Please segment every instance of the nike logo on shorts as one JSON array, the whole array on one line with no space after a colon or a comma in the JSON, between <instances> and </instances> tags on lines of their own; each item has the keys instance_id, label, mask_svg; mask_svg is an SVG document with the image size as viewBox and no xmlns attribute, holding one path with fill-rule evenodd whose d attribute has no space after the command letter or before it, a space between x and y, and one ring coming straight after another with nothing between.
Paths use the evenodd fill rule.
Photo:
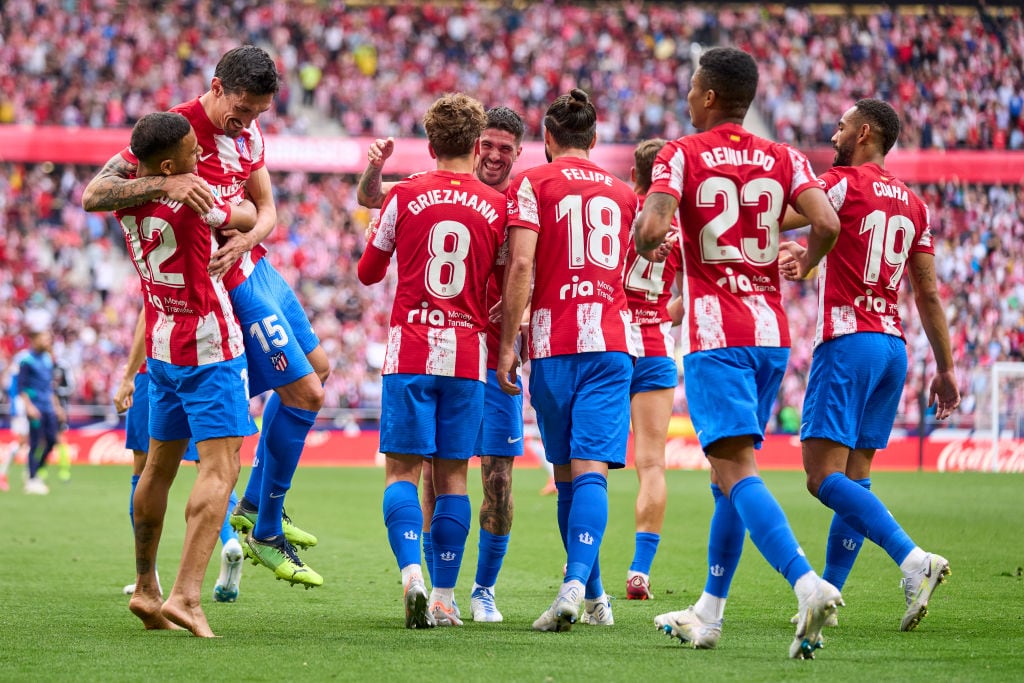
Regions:
<instances>
[{"instance_id":1,"label":"nike logo on shorts","mask_svg":"<svg viewBox=\"0 0 1024 683\"><path fill-rule=\"evenodd\" d=\"M523 438L521 435L520 437L513 439L510 435L507 439L507 443L509 444L513 444L518 442L522 440Z\"/></svg>"}]
</instances>

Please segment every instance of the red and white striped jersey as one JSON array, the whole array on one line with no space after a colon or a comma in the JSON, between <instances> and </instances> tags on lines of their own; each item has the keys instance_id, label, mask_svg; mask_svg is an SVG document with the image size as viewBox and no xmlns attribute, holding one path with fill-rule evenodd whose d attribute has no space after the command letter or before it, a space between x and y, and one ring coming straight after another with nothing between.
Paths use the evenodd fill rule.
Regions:
<instances>
[{"instance_id":1,"label":"red and white striped jersey","mask_svg":"<svg viewBox=\"0 0 1024 683\"><path fill-rule=\"evenodd\" d=\"M575 157L560 157L551 163L533 168L517 176L508 190L509 228L518 227L537 232L529 343L530 359L590 352L619 351L637 355L638 350L623 286L623 268L633 221L638 210L638 199L629 186L587 159Z\"/></svg>"},{"instance_id":2,"label":"red and white striped jersey","mask_svg":"<svg viewBox=\"0 0 1024 683\"><path fill-rule=\"evenodd\" d=\"M397 184L385 198L382 210L358 265L359 280L368 285L383 279L392 255L396 253L398 277L382 374L402 373L459 377L486 381L488 308L486 294L500 245L505 241L506 206L504 196L469 174L432 171Z\"/></svg>"},{"instance_id":3,"label":"red and white striped jersey","mask_svg":"<svg viewBox=\"0 0 1024 683\"><path fill-rule=\"evenodd\" d=\"M627 303L632 314L632 321L638 329L640 337L639 357L674 356L675 341L671 331L672 323L667 308L672 296L672 287L681 264L682 255L679 241L677 236L668 257L662 262L652 262L637 254L634 242L630 241L627 252L626 266L624 272L624 284ZM678 224L674 219L670 231L678 232Z\"/></svg>"},{"instance_id":4,"label":"red and white striped jersey","mask_svg":"<svg viewBox=\"0 0 1024 683\"><path fill-rule=\"evenodd\" d=\"M822 259L818 271L818 322L814 344L856 332L879 332L904 338L898 306L898 292L911 254L920 252L934 254L927 206L901 181L876 164L864 164L853 167L834 167L818 179L840 219L842 229L833 250Z\"/></svg>"},{"instance_id":5,"label":"red and white striped jersey","mask_svg":"<svg viewBox=\"0 0 1024 683\"><path fill-rule=\"evenodd\" d=\"M124 233L129 253L141 279L145 304L147 357L182 366L199 366L236 358L244 353L243 335L233 311L226 287L221 280L210 276L207 270L211 255L217 248L214 231L203 218L183 204L165 199L115 211ZM223 209L215 208L211 214L216 213L218 221L223 220Z\"/></svg>"},{"instance_id":6,"label":"red and white striped jersey","mask_svg":"<svg viewBox=\"0 0 1024 683\"><path fill-rule=\"evenodd\" d=\"M800 193L818 184L805 155L785 144L767 141L734 124L721 124L707 131L667 143L655 160L649 195L660 191L679 199L678 219L681 226L684 314L688 331L682 335L683 354L716 348L750 346L789 347L788 321L781 303L778 263L780 217Z\"/></svg>"},{"instance_id":7,"label":"red and white striped jersey","mask_svg":"<svg viewBox=\"0 0 1024 683\"><path fill-rule=\"evenodd\" d=\"M210 120L198 98L175 106L170 111L179 113L189 120L195 133L201 150L196 173L208 183L215 194L232 203L244 197L244 187L252 172L264 167L264 140L257 119L235 139L227 135ZM267 252L265 246L257 245L253 250L243 255L239 260L223 277L226 286L229 291L243 282L252 272L256 264ZM124 159L137 166L139 162L129 147L121 152Z\"/></svg>"}]
</instances>

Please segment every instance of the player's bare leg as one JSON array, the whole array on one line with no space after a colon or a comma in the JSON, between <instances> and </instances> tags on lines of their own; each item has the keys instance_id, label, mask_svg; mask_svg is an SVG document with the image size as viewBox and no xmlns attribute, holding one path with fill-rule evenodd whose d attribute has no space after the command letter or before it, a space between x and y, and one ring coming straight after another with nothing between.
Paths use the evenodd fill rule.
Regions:
<instances>
[{"instance_id":1,"label":"player's bare leg","mask_svg":"<svg viewBox=\"0 0 1024 683\"><path fill-rule=\"evenodd\" d=\"M197 444L202 464L186 507L186 533L179 571L173 588L161 611L167 619L189 630L198 637L214 637L200 604L201 589L207 566L218 538L218 533L225 514L230 493L236 482L239 470L238 452L242 441L241 436L206 440Z\"/></svg>"},{"instance_id":2,"label":"player's bare leg","mask_svg":"<svg viewBox=\"0 0 1024 683\"><path fill-rule=\"evenodd\" d=\"M143 623L146 629L174 629L179 628L165 617L161 612L162 599L156 573L156 558L167 505L168 492L177 472L181 458L187 446L188 440L162 441L150 440L150 452L136 489L133 506L134 511L136 567L137 572L135 590L129 602L129 608Z\"/></svg>"},{"instance_id":3,"label":"player's bare leg","mask_svg":"<svg viewBox=\"0 0 1024 683\"><path fill-rule=\"evenodd\" d=\"M660 536L665 514L667 497L665 478L665 448L669 421L671 417L674 390L669 388L637 393L631 399L631 413L634 436L635 465L639 482L639 488L635 505L635 529L639 538L656 538ZM650 570L654 549L643 553L638 539L634 558L627 576L627 598L632 599L647 599L653 596L650 590Z\"/></svg>"},{"instance_id":4,"label":"player's bare leg","mask_svg":"<svg viewBox=\"0 0 1024 683\"><path fill-rule=\"evenodd\" d=\"M483 494L479 515L479 523L481 528L495 535L508 535L511 529L514 509L512 490L512 471L515 457L495 456L481 456L480 460Z\"/></svg>"}]
</instances>

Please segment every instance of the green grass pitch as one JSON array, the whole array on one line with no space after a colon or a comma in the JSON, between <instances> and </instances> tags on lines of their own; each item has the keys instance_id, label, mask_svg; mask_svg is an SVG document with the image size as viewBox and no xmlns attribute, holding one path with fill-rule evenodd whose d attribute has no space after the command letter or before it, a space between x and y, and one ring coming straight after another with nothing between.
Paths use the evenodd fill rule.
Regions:
<instances>
[{"instance_id":1,"label":"green grass pitch","mask_svg":"<svg viewBox=\"0 0 1024 683\"><path fill-rule=\"evenodd\" d=\"M705 473L670 471L668 515L651 577L656 600L639 602L624 600L625 575L633 550L634 471L613 472L610 479L610 518L600 559L606 588L613 596L614 628L575 626L570 633L533 633L529 624L555 598L564 558L555 522L555 498L537 495L545 479L541 469L520 469L515 476L516 515L509 551L496 591L503 624L477 624L467 620L463 629L405 630L399 573L389 549L381 516L382 470L300 467L289 500L289 512L298 524L318 534L321 545L302 554L325 578L324 588L305 591L274 580L270 571L247 563L237 604L216 604L209 598L219 562L219 545L206 576L204 606L217 640L196 639L183 632L146 632L128 610L121 586L133 580L132 543L127 520L128 468L78 466L69 485L52 482L52 495L32 498L15 489L0 496L0 681L282 680L637 681L669 680L990 681L1024 680L1024 533L1019 512L1024 481L1019 475L878 473L872 485L917 543L950 559L952 577L936 591L927 617L914 633L897 630L904 607L899 571L881 549L867 543L843 594L847 604L814 661L787 660L793 629L788 620L797 607L790 589L748 542L731 592L721 644L713 651L691 651L655 630L654 615L691 605L703 588L707 529L712 506ZM806 493L800 472L767 472L764 477L782 505L813 565L821 572L830 513ZM195 471L184 465L172 493L159 564L165 591L173 581L183 534L183 507ZM474 522L456 596L466 614L475 567L477 530ZM478 469L470 469L471 499L480 500Z\"/></svg>"}]
</instances>

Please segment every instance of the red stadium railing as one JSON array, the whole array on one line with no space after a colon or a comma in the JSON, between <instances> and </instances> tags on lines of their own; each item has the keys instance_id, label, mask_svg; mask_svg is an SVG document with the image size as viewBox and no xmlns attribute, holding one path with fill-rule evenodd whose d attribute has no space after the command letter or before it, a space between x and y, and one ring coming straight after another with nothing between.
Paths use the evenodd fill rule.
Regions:
<instances>
[{"instance_id":1,"label":"red stadium railing","mask_svg":"<svg viewBox=\"0 0 1024 683\"><path fill-rule=\"evenodd\" d=\"M0 162L67 163L100 166L127 144L130 134L128 129L69 128L54 126L0 126ZM1024 183L1024 152L960 150L894 150L887 158L887 167L905 182L926 183L955 179L982 184L1007 183ZM278 171L298 171L314 173L361 173L366 164L366 151L373 138L365 137L303 137L268 135L266 153L269 168ZM404 138L397 141L396 150L386 167L388 174L410 174L433 166L423 138ZM633 159L633 145L605 144L594 148L591 158L599 165L627 179ZM544 162L543 144L539 142L526 142L518 167L524 169ZM831 166L833 151L828 146L807 150L813 166L820 172Z\"/></svg>"}]
</instances>

